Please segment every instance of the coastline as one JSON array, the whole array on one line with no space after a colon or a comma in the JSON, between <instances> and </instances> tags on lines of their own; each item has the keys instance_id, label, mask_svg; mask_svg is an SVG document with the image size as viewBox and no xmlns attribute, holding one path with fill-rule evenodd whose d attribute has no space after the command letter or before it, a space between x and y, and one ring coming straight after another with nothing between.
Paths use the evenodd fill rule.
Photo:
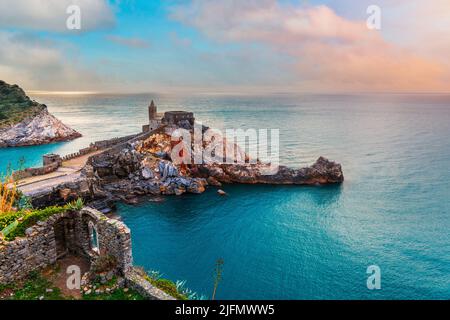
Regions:
<instances>
[{"instance_id":1,"label":"coastline","mask_svg":"<svg viewBox=\"0 0 450 320\"><path fill-rule=\"evenodd\" d=\"M324 154L340 161L346 170L346 182L341 186L319 187L228 185L222 187L230 196L219 198L214 188L201 196L189 195L181 197L171 196L162 202L142 202L137 206L118 207L135 238L134 255L144 267L163 271L172 280L183 279L198 292L210 292L210 283L203 285L201 273L208 273L216 255L223 255L226 262L223 286L220 290L220 297L252 298L252 290L271 293L257 296L261 298L338 299L374 299L373 293L364 291L365 286L354 272L365 273L366 262L378 257L384 261L385 276L391 278L397 291L382 290L376 297L390 299L446 298L448 290L443 284L427 287L421 286L423 278L429 283L446 276L448 267L443 249L448 244L444 237L434 237L449 228L443 215L449 209L446 200L447 174L439 169L422 176L424 167L445 166L448 158L448 140L443 138L448 130L447 103L439 98L429 100L415 97L385 101L366 96L358 99L329 100L319 97L313 105L288 97L269 100L208 98L210 107L205 100L162 100L165 110L175 109L177 105L184 105L216 127L223 128L242 123L254 127L282 128L282 163L291 167L303 167L313 163L316 155ZM0 151L5 160L24 155L28 161L47 153L71 154L88 145L92 141L111 138L118 135L115 130L121 128L121 136L138 132L147 115L142 107L151 97L109 99L90 98L81 105L77 99L69 97L48 98L44 101L58 118L69 123L80 113L82 124L74 127L84 133L84 138L67 143L35 147L4 149ZM346 283L321 281L336 276L337 269ZM244 288L229 277L231 270L236 270L234 278L252 286ZM246 270L261 270L258 278L248 278ZM245 112L248 105L258 105L256 112ZM417 253L425 243L428 249L425 255ZM267 276L274 276L275 283L264 282ZM89 119L95 119L103 125L98 127ZM411 141L411 132L421 139ZM427 269L432 258L434 269ZM185 255L197 258L184 260ZM96 111L101 107L106 109L101 113ZM426 106L429 113L420 112ZM403 286L413 280L415 284ZM152 248L151 252L140 248ZM378 108L368 107L376 104Z\"/></svg>"},{"instance_id":2,"label":"coastline","mask_svg":"<svg viewBox=\"0 0 450 320\"><path fill-rule=\"evenodd\" d=\"M73 140L82 136L80 133L67 126L47 111L47 106L31 100L19 86L15 85L10 85L1 80L0 81L0 148L11 147L20 147L46 144Z\"/></svg>"},{"instance_id":3,"label":"coastline","mask_svg":"<svg viewBox=\"0 0 450 320\"><path fill-rule=\"evenodd\" d=\"M149 108L150 126L144 125L142 133L94 143L78 152L62 158L56 155L51 155L51 162L47 164L44 156L44 167L15 173L23 192L31 198L34 205L40 207L82 198L92 202L109 203L119 200L131 203L136 202L136 197L147 195L180 195L187 192L197 194L203 193L208 185L221 186L222 183L314 185L338 184L344 181L341 165L320 157L312 166L295 170L281 165L273 175L264 175L267 165L258 161L253 164L222 164L214 162L184 166L175 165L168 156L171 149L177 147L171 141L171 135L179 129L187 128L193 131L194 121L186 123L176 118L170 118L172 112L166 112L164 118L156 118L156 107L152 102ZM73 177L66 174L69 180L63 181L57 177L46 177L49 173L65 166L75 168ZM76 168L67 164L68 161L83 156L86 160ZM21 183L20 180L30 175L35 177L31 183ZM226 150L233 150L239 146L226 142ZM185 114L181 111L173 115L193 117L193 114ZM45 188L40 187L43 181L47 182ZM248 155L243 155L244 159L249 159Z\"/></svg>"}]
</instances>

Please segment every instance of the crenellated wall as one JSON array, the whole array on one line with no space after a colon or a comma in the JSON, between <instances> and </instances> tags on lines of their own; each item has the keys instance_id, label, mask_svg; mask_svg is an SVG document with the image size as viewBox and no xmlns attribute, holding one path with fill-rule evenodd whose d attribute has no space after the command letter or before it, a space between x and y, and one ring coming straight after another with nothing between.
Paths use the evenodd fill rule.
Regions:
<instances>
[{"instance_id":1,"label":"crenellated wall","mask_svg":"<svg viewBox=\"0 0 450 320\"><path fill-rule=\"evenodd\" d=\"M50 164L42 167L33 168L29 168L22 170L15 171L12 175L12 178L16 181L35 176L38 176L47 174L51 173L55 171L59 168L60 164L55 162L55 163Z\"/></svg>"}]
</instances>

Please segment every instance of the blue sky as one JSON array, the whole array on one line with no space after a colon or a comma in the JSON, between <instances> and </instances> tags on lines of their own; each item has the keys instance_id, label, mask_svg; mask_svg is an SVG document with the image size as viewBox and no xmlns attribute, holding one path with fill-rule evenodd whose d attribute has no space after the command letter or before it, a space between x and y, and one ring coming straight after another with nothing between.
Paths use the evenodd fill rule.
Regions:
<instances>
[{"instance_id":1,"label":"blue sky","mask_svg":"<svg viewBox=\"0 0 450 320\"><path fill-rule=\"evenodd\" d=\"M382 30L369 30L366 25L367 7L374 1L326 0L321 1L269 0L117 0L48 0L44 2L37 0L3 0L0 6L0 79L20 84L29 90L58 91L152 92L285 92L386 91L448 91L450 69L447 57L450 52L449 35L450 7L447 0L437 0L431 4L417 0L379 0L378 4L382 10ZM82 31L67 30L64 23L68 16L64 10L71 4L78 4L81 10Z\"/></svg>"}]
</instances>

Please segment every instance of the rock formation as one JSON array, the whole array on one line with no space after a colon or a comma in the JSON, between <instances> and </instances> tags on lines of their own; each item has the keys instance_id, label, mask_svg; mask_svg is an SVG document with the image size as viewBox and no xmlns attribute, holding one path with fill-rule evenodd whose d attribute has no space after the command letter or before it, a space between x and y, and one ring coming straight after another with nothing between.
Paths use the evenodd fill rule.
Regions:
<instances>
[{"instance_id":1,"label":"rock formation","mask_svg":"<svg viewBox=\"0 0 450 320\"><path fill-rule=\"evenodd\" d=\"M253 184L274 184L317 185L338 184L344 181L341 165L321 157L311 166L299 169L294 169L283 166L268 174L269 165L256 159L255 163L224 164L215 161L217 155L224 156L230 152L236 153L239 159L249 162L250 158L239 146L225 141L224 152L216 152L214 157L204 157L202 164L176 164L171 158L172 151L179 150L178 145L185 140L174 142L169 128L164 127L158 132L129 140L90 157L86 165L81 172L78 180L53 187L52 190L33 196L33 205L38 207L66 201L82 197L99 210L108 210L109 204L119 200L127 203L134 204L138 202L138 197L148 195L158 197L162 195L181 195L185 193L199 194L204 192L209 185L218 189L224 184L230 183ZM208 147L208 143L201 142L203 148ZM217 192L222 195L227 194L222 191Z\"/></svg>"},{"instance_id":2,"label":"rock formation","mask_svg":"<svg viewBox=\"0 0 450 320\"><path fill-rule=\"evenodd\" d=\"M0 80L0 147L13 147L46 144L54 142L71 140L80 137L81 134L65 125L59 120L49 113L46 106L31 100L19 86L15 85L10 85Z\"/></svg>"},{"instance_id":3,"label":"rock formation","mask_svg":"<svg viewBox=\"0 0 450 320\"><path fill-rule=\"evenodd\" d=\"M96 177L97 190L93 197L105 197L132 203L137 202L137 197L145 195L180 195L184 193L203 193L207 186L221 187L223 183L317 185L335 184L343 182L344 178L341 165L321 157L310 167L296 169L280 166L277 171L268 176L266 170L269 165L259 162L255 164L221 164L210 162L193 165L175 165L170 158L171 149L170 136L165 134L158 133L151 136L147 140L137 141L119 149L112 149L89 158L88 166L91 177Z\"/></svg>"},{"instance_id":4,"label":"rock formation","mask_svg":"<svg viewBox=\"0 0 450 320\"><path fill-rule=\"evenodd\" d=\"M254 164L240 165L236 164L232 165L202 165L198 167L200 177L201 176L213 177L218 181L224 183L259 184L275 184L313 185L319 185L334 184L343 182L344 178L341 165L331 161L321 156L312 166L299 169L294 169L283 166L279 166L275 173L269 175L265 174L267 165L258 163Z\"/></svg>"}]
</instances>

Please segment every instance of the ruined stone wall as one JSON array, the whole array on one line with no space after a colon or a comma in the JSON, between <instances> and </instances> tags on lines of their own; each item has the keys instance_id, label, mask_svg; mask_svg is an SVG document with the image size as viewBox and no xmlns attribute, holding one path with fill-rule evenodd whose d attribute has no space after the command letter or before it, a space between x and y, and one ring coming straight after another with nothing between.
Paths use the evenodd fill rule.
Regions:
<instances>
[{"instance_id":1,"label":"ruined stone wall","mask_svg":"<svg viewBox=\"0 0 450 320\"><path fill-rule=\"evenodd\" d=\"M54 216L44 222L40 222L32 228L27 229L27 233L26 237L17 239L11 242L0 241L0 284L6 284L21 279L30 272L39 269L56 262L57 256L55 237L53 226L54 222L60 217Z\"/></svg>"},{"instance_id":2,"label":"ruined stone wall","mask_svg":"<svg viewBox=\"0 0 450 320\"><path fill-rule=\"evenodd\" d=\"M103 255L109 255L114 256L117 262L117 271L123 274L129 271L132 266L131 240L130 231L122 222L108 218L95 209L85 208L77 212L68 212L55 215L26 230L26 236L9 242L0 240L0 284L6 284L20 279L28 275L32 271L40 269L56 262L59 255L67 251L88 257L92 261ZM88 226L89 220L95 227L98 235L99 251L92 250ZM57 237L54 230L57 225L58 227ZM59 236L64 229L64 237Z\"/></svg>"},{"instance_id":3,"label":"ruined stone wall","mask_svg":"<svg viewBox=\"0 0 450 320\"><path fill-rule=\"evenodd\" d=\"M102 255L107 255L114 256L118 264L118 270L124 274L131 268L132 264L131 235L129 228L123 222L113 219L109 219L97 210L89 208L85 208L76 216L75 232L78 236L77 245L78 253L86 255L93 260ZM90 221L94 225L98 234L98 245L99 253L92 251L91 246L91 241L88 226Z\"/></svg>"}]
</instances>

